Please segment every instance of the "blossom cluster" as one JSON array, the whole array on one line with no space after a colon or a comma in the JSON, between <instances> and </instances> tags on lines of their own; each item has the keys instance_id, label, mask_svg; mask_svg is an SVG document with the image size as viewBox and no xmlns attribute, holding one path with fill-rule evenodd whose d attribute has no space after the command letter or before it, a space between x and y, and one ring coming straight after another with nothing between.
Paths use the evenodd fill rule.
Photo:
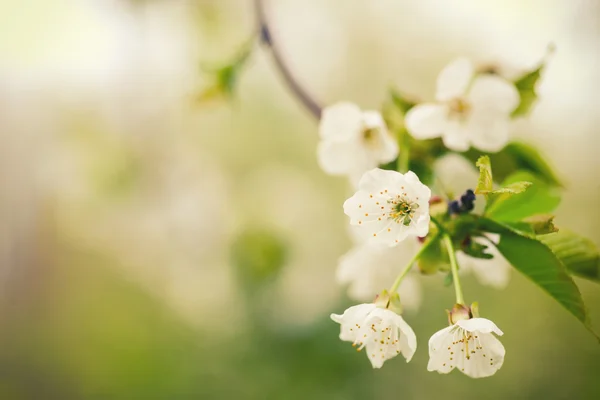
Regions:
<instances>
[{"instance_id":1,"label":"blossom cluster","mask_svg":"<svg viewBox=\"0 0 600 400\"><path fill-rule=\"evenodd\" d=\"M339 283L348 286L349 297L365 303L349 307L342 315L332 314L331 319L340 324L340 339L349 342L359 351L364 350L374 369L381 368L385 362L400 354L409 362L417 349L417 337L402 315L403 310L418 311L422 296L419 274L413 267L420 264L420 258L435 246L440 247L440 238L444 237L453 280L458 281L458 264L462 272L471 271L481 283L500 288L507 285L510 265L492 245L499 240L492 233L463 238L479 250L479 255L462 247L454 249L453 238L433 216L440 212L439 200L412 170L380 168L398 159L406 142L399 133L404 130L415 140L441 139L444 146L453 151L464 151L472 147L485 151L499 151L508 143L511 114L519 102L519 93L513 84L499 76L477 73L470 61L461 58L448 65L438 76L435 102L414 105L405 113L401 130L390 128L379 111L363 111L357 105L347 102L337 103L323 110L319 131L321 140L317 152L319 164L327 174L347 176L356 192L342 204L344 212L349 218L351 235L355 244L340 260L336 276ZM503 364L505 349L496 336L504 334L492 321L478 316L477 306L465 306L459 282L455 282L457 289L457 302L448 314L449 326L433 334L429 341L429 370L447 374L455 368L473 378L486 377L494 374ZM440 209L446 220L474 211L476 195L470 188L456 200L450 199Z\"/></svg>"}]
</instances>

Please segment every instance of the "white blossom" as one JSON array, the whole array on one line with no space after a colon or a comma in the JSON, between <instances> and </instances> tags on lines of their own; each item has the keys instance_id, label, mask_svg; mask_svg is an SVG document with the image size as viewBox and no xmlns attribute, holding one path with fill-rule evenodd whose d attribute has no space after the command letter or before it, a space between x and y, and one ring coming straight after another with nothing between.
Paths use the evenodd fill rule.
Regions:
<instances>
[{"instance_id":1,"label":"white blossom","mask_svg":"<svg viewBox=\"0 0 600 400\"><path fill-rule=\"evenodd\" d=\"M360 301L368 301L373 299L378 292L392 283L398 274L418 251L420 246L417 239L402 241L398 246L392 247L384 245L374 245L366 243L357 244L340 258L336 274L337 282L343 285L348 284L348 294L352 299ZM422 300L422 293L421 284L416 273L405 276L398 290L404 309L415 311L419 308Z\"/></svg>"},{"instance_id":2,"label":"white blossom","mask_svg":"<svg viewBox=\"0 0 600 400\"><path fill-rule=\"evenodd\" d=\"M372 304L362 304L350 307L341 315L331 314L331 319L341 325L340 332L340 340L351 342L358 351L365 349L373 368L381 368L386 361L401 353L409 363L415 352L417 346L415 333L402 317L389 309L380 308Z\"/></svg>"},{"instance_id":3,"label":"white blossom","mask_svg":"<svg viewBox=\"0 0 600 400\"><path fill-rule=\"evenodd\" d=\"M382 243L393 247L409 236L423 237L428 234L430 218L429 211L429 200L431 196L431 191L426 185L422 184L416 174L410 171L405 174L381 169L374 169L365 173L360 180L357 192L344 203L344 211L350 218L350 224L358 226L363 237L367 237L371 243Z\"/></svg>"},{"instance_id":4,"label":"white blossom","mask_svg":"<svg viewBox=\"0 0 600 400\"><path fill-rule=\"evenodd\" d=\"M473 378L479 378L491 376L502 366L505 354L505 349L502 343L492 334L503 335L502 331L490 320L483 318L472 318L457 321L454 325L449 326L435 333L429 340L429 357L428 370L446 374L457 368L466 375Z\"/></svg>"},{"instance_id":5,"label":"white blossom","mask_svg":"<svg viewBox=\"0 0 600 400\"><path fill-rule=\"evenodd\" d=\"M346 102L341 102L328 107L323 110L319 130L321 140L318 146L318 160L321 167L326 173L333 175L348 175L353 182L357 182L360 177L364 172L394 160L398 154L398 144L388 131L381 115L378 111L362 111L357 105Z\"/></svg>"},{"instance_id":6,"label":"white blossom","mask_svg":"<svg viewBox=\"0 0 600 400\"><path fill-rule=\"evenodd\" d=\"M460 266L460 272L472 272L478 281L482 284L499 289L504 289L508 285L510 278L511 265L494 246L484 239L480 237L476 237L471 239L480 244L487 245L486 253L492 255L493 259L485 259L472 257L460 251L456 252L457 261ZM498 243L499 239L499 235L487 233L486 235L491 242Z\"/></svg>"},{"instance_id":7,"label":"white blossom","mask_svg":"<svg viewBox=\"0 0 600 400\"><path fill-rule=\"evenodd\" d=\"M496 75L488 74L475 74L473 65L468 59L460 58L451 63L442 70L437 79L436 102L420 104L412 108L406 115L406 127L413 137L420 139L427 139L442 137L445 146L456 151L467 151L471 145L483 151L495 152L501 150L507 143L509 139L510 113L518 106L520 100L519 93L512 83Z\"/></svg>"}]
</instances>

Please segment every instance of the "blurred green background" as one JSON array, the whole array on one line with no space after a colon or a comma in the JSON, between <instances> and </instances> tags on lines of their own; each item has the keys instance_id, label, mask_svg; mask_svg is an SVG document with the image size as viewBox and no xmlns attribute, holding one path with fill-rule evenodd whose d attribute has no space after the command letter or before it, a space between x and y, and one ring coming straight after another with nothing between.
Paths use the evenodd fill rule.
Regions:
<instances>
[{"instance_id":1,"label":"blurred green background","mask_svg":"<svg viewBox=\"0 0 600 400\"><path fill-rule=\"evenodd\" d=\"M501 327L507 354L503 368L492 378L474 381L456 372L448 376L427 372L427 339L447 322L444 310L452 306L453 290L442 285L443 276L423 278L425 299L419 313L405 315L418 336L419 348L410 365L394 358L381 370L372 370L366 358L338 339L339 329L328 317L352 304L333 280L337 258L351 247L341 206L351 191L345 179L325 176L316 164L317 123L287 91L266 52L256 51L242 75L232 102L199 104L193 100L208 82L201 65L226 62L255 30L253 8L248 0L53 0L1 0L0 11L0 399L257 399L464 398L600 399L600 347L582 326L529 281L514 273L507 291L486 289L467 276L464 285L467 297L480 303L481 311ZM479 62L497 62L514 69L531 67L542 58L549 42L557 47L540 86L541 99L530 118L515 124L513 135L541 147L568 185L556 221L600 243L598 164L600 109L600 3L590 0L535 0L445 1L273 0L266 2L273 32L297 77L322 104L349 99L364 107L379 108L391 83L425 100L432 97L437 72L455 56L466 55ZM596 327L600 328L600 292L598 286L578 280Z\"/></svg>"}]
</instances>

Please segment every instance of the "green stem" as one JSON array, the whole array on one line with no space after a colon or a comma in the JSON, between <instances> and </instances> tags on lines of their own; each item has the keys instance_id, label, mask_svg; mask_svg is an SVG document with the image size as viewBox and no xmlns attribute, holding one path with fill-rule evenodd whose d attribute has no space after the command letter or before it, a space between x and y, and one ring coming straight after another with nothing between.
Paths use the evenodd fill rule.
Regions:
<instances>
[{"instance_id":1,"label":"green stem","mask_svg":"<svg viewBox=\"0 0 600 400\"><path fill-rule=\"evenodd\" d=\"M410 146L406 138L406 133L407 135L406 129L402 128L398 130L398 137L399 155L397 161L397 168L398 172L402 173L406 173L409 169L410 157Z\"/></svg>"},{"instance_id":2,"label":"green stem","mask_svg":"<svg viewBox=\"0 0 600 400\"><path fill-rule=\"evenodd\" d=\"M443 239L448 252L451 268L454 286L455 288L456 302L459 304L465 304L458 274L458 267L455 250L451 238L448 234L444 234L444 238Z\"/></svg>"},{"instance_id":3,"label":"green stem","mask_svg":"<svg viewBox=\"0 0 600 400\"><path fill-rule=\"evenodd\" d=\"M438 229L440 233L447 233L446 229L444 227L437 219L432 216L430 216L430 219Z\"/></svg>"},{"instance_id":4,"label":"green stem","mask_svg":"<svg viewBox=\"0 0 600 400\"><path fill-rule=\"evenodd\" d=\"M432 243L436 241L439 236L439 234L428 240L412 258L410 261L397 277L389 291L390 293L394 293L398 288L404 278L412 268L414 264L429 247Z\"/></svg>"}]
</instances>

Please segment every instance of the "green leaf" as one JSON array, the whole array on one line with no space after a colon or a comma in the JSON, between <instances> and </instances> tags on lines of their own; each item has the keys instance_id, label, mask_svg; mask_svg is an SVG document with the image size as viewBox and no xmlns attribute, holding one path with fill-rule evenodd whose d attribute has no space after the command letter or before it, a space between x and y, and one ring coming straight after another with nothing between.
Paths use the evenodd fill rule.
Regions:
<instances>
[{"instance_id":1,"label":"green leaf","mask_svg":"<svg viewBox=\"0 0 600 400\"><path fill-rule=\"evenodd\" d=\"M545 65L543 62L537 69L525 74L516 80L514 84L518 91L520 98L520 102L516 109L512 113L512 117L522 116L527 114L537 99L536 86Z\"/></svg>"},{"instance_id":2,"label":"green leaf","mask_svg":"<svg viewBox=\"0 0 600 400\"><path fill-rule=\"evenodd\" d=\"M482 156L477 160L476 165L480 171L480 175L478 181L475 191L475 193L480 194L487 194L493 190L493 182L491 166L490 158L487 156Z\"/></svg>"},{"instance_id":3,"label":"green leaf","mask_svg":"<svg viewBox=\"0 0 600 400\"><path fill-rule=\"evenodd\" d=\"M532 172L551 185L562 186L560 181L553 169L545 160L538 150L532 146L521 142L512 142L505 147L504 151L512 157L516 165L516 169L525 170Z\"/></svg>"},{"instance_id":4,"label":"green leaf","mask_svg":"<svg viewBox=\"0 0 600 400\"><path fill-rule=\"evenodd\" d=\"M524 192L517 196L513 196L509 194L503 194L493 199L486 207L485 215L497 221L505 221L516 222L535 215L552 213L559 204L561 199L558 189L549 185L529 172L523 171L519 171L507 178L503 183L504 187L511 186L517 182L521 183L525 181L531 182L531 186Z\"/></svg>"},{"instance_id":5,"label":"green leaf","mask_svg":"<svg viewBox=\"0 0 600 400\"><path fill-rule=\"evenodd\" d=\"M500 234L500 241L496 246L499 251L512 265L516 269L522 273L553 298L581 322L600 342L600 337L593 331L586 308L579 290L562 262L547 245L533 238L522 235L506 226L482 217L479 221L481 230Z\"/></svg>"},{"instance_id":6,"label":"green leaf","mask_svg":"<svg viewBox=\"0 0 600 400\"><path fill-rule=\"evenodd\" d=\"M487 155L494 166L494 177L495 182L499 183L518 170L523 170L531 172L550 185L562 186L561 182L551 166L545 160L542 154L533 146L520 142L511 142L501 151L497 153L483 153L475 149L459 154L472 162L476 162L482 155Z\"/></svg>"},{"instance_id":7,"label":"green leaf","mask_svg":"<svg viewBox=\"0 0 600 400\"><path fill-rule=\"evenodd\" d=\"M539 240L546 244L563 263L571 273L577 276L600 283L600 254L595 244L588 239L568 230L562 229L558 232L546 235L540 236Z\"/></svg>"}]
</instances>

